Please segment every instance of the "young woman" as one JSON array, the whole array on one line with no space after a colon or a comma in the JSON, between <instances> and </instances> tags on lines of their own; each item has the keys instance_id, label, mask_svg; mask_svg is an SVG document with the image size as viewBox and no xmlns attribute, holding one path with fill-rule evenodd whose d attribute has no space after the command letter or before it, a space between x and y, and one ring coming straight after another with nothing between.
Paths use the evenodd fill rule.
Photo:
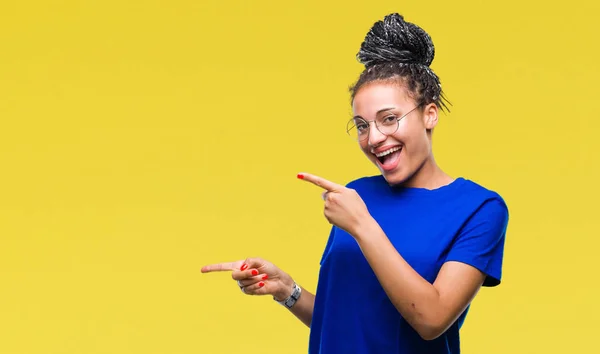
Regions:
<instances>
[{"instance_id":1,"label":"young woman","mask_svg":"<svg viewBox=\"0 0 600 354\"><path fill-rule=\"evenodd\" d=\"M508 210L501 196L467 179L450 177L438 167L432 154L432 132L438 121L438 111L446 108L439 80L429 67L434 57L434 46L427 33L398 14L392 14L374 24L361 46L357 57L366 67L351 90L354 116L348 125L348 131L364 153L381 171L381 175L361 178L343 186L303 172L297 177L323 188L324 214L333 226L322 257L316 296L298 286L290 276L266 260L254 258L236 262L204 266L203 272L229 270L243 292L252 295L271 295L310 328L309 353L460 353L459 331L471 302L481 286L495 286L500 283Z\"/></svg>"}]
</instances>

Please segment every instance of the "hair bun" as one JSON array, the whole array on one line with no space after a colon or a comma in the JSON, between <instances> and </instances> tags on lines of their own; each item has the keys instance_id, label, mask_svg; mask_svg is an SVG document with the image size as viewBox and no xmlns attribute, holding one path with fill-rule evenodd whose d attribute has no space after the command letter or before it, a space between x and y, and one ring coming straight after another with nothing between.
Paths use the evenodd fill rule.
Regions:
<instances>
[{"instance_id":1,"label":"hair bun","mask_svg":"<svg viewBox=\"0 0 600 354\"><path fill-rule=\"evenodd\" d=\"M427 66L431 64L434 58L435 51L433 43L429 35L422 29L416 25L405 21L402 15L396 13L388 15L382 20L376 22L367 34L357 55L358 60L367 67L384 63L420 64Z\"/></svg>"}]
</instances>

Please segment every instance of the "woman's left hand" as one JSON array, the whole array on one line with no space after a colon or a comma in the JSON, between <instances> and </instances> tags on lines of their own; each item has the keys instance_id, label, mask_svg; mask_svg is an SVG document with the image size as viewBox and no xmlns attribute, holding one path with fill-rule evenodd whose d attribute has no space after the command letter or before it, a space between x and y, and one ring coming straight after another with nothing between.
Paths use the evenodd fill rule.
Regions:
<instances>
[{"instance_id":1,"label":"woman's left hand","mask_svg":"<svg viewBox=\"0 0 600 354\"><path fill-rule=\"evenodd\" d=\"M324 215L330 223L344 230L356 238L360 228L366 225L372 218L364 202L355 190L346 187L327 180L317 176L305 173L299 173L298 178L312 183L324 189L323 198L325 202L324 209Z\"/></svg>"}]
</instances>

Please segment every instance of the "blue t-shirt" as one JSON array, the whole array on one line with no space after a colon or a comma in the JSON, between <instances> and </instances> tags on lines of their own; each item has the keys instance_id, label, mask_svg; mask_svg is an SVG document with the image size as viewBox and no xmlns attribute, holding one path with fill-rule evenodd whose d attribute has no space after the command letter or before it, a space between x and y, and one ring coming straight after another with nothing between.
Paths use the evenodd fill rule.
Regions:
<instances>
[{"instance_id":1,"label":"blue t-shirt","mask_svg":"<svg viewBox=\"0 0 600 354\"><path fill-rule=\"evenodd\" d=\"M505 235L508 221L508 212L506 204L498 194L466 179L458 178L449 185L433 190L389 186L382 176L361 178L348 184L349 188L355 189L364 201L369 211L403 258L426 280L433 283L443 264L448 261L457 261L471 265L486 274L484 286L500 285ZM389 354L460 354L459 330L465 318L467 309L460 317L444 334L434 340L426 341L405 321L389 299L353 237L337 227L333 227L323 253L310 332L309 354L365 353L374 354L384 353Z\"/></svg>"}]
</instances>

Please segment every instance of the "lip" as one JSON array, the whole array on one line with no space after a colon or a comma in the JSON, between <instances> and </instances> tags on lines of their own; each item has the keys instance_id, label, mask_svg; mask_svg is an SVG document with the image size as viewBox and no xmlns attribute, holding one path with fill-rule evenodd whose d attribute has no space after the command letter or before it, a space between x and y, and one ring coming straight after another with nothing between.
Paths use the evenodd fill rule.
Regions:
<instances>
[{"instance_id":1,"label":"lip","mask_svg":"<svg viewBox=\"0 0 600 354\"><path fill-rule=\"evenodd\" d=\"M395 147L398 147L402 148L404 146L401 144L389 144L391 145L386 145L378 148L376 149L371 149L371 153L375 155L376 154L380 153Z\"/></svg>"}]
</instances>

